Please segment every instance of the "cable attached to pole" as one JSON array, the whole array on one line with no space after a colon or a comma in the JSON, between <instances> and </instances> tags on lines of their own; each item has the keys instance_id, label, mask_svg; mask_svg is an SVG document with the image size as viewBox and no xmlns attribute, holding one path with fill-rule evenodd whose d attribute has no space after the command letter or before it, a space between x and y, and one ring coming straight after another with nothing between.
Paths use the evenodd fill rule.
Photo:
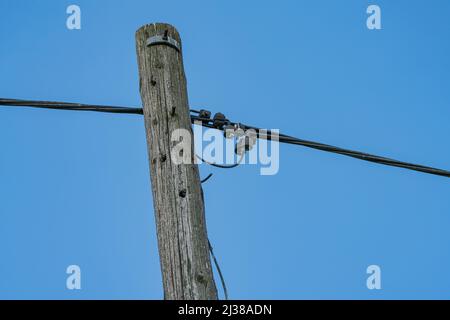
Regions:
<instances>
[{"instance_id":1,"label":"cable attached to pole","mask_svg":"<svg viewBox=\"0 0 450 320\"><path fill-rule=\"evenodd\" d=\"M231 169L236 167L240 165L241 164L244 157L244 155L241 155L239 159L235 164L227 165L223 165L209 162L205 160L201 157L197 155L196 156L197 158L203 162L214 167L225 169ZM211 177L207 177L208 180Z\"/></svg>"},{"instance_id":2,"label":"cable attached to pole","mask_svg":"<svg viewBox=\"0 0 450 320\"><path fill-rule=\"evenodd\" d=\"M273 133L259 128L229 121L222 113L216 113L213 118L210 111L201 109L203 110L191 110L191 120L193 124L198 124L204 127L209 128L226 131L229 126L234 126L244 130L252 129L256 131L258 139L277 140L282 143L302 146L319 150L343 155L361 160L389 166L397 167L429 174L450 178L450 171L417 164L410 163L357 151L342 148L312 141L305 140L282 134ZM73 103L45 101L10 99L0 98L0 106L41 108L61 110L84 111L143 115L143 108L96 105ZM236 164L229 166L209 163L200 158L203 161L213 166L221 168L233 168L239 165L240 161Z\"/></svg>"},{"instance_id":3,"label":"cable attached to pole","mask_svg":"<svg viewBox=\"0 0 450 320\"><path fill-rule=\"evenodd\" d=\"M213 248L209 239L208 240L208 244L210 253L212 257L218 273L221 281L222 286L224 293L225 300L228 300L228 292L225 280L223 275L219 264L214 253Z\"/></svg>"},{"instance_id":4,"label":"cable attached to pole","mask_svg":"<svg viewBox=\"0 0 450 320\"><path fill-rule=\"evenodd\" d=\"M352 150L342 148L312 141L305 140L282 134L273 133L269 130L265 130L260 128L230 121L226 119L223 122L227 125L218 126L214 119L191 115L191 118L194 124L199 124L205 127L212 128L219 130L225 131L224 127L231 126L237 127L243 130L253 130L256 132L259 139L274 140L287 144L298 145L323 151L339 154L355 158L361 160L389 166L398 167L406 169L450 178L450 171L401 161L389 158Z\"/></svg>"},{"instance_id":5,"label":"cable attached to pole","mask_svg":"<svg viewBox=\"0 0 450 320\"><path fill-rule=\"evenodd\" d=\"M201 184L206 183L213 175L211 172L207 177L201 180Z\"/></svg>"},{"instance_id":6,"label":"cable attached to pole","mask_svg":"<svg viewBox=\"0 0 450 320\"><path fill-rule=\"evenodd\" d=\"M39 108L60 110L83 111L88 111L110 113L132 114L136 114L140 115L144 114L142 108L122 107L113 106L95 105L62 102L46 101L23 100L13 99L6 99L0 98L0 105L6 106L17 107L24 107Z\"/></svg>"}]
</instances>

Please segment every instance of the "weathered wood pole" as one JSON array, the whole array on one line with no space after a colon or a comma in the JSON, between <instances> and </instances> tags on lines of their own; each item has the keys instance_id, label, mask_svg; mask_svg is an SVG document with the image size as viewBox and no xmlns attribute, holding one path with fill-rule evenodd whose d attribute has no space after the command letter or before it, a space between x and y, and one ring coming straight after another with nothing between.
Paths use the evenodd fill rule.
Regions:
<instances>
[{"instance_id":1,"label":"weathered wood pole","mask_svg":"<svg viewBox=\"0 0 450 320\"><path fill-rule=\"evenodd\" d=\"M189 108L185 74L183 64L181 42L179 34L173 26L161 23L144 25L136 33L136 42L140 81L140 91L143 104L149 158L155 218L157 227L157 234L165 300L202 300L217 299L217 291L213 276L210 259L203 201L198 167L194 160L193 136ZM191 164L175 164L172 160L172 150L171 133L177 129L187 129L191 134Z\"/></svg>"}]
</instances>

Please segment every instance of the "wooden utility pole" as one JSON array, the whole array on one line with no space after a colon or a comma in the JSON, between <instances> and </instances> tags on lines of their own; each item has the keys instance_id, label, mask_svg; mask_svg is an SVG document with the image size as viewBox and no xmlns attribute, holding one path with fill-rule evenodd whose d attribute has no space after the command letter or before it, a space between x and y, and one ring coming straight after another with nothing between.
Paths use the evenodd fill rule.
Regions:
<instances>
[{"instance_id":1,"label":"wooden utility pole","mask_svg":"<svg viewBox=\"0 0 450 320\"><path fill-rule=\"evenodd\" d=\"M164 290L164 298L170 300L204 300L217 299L217 291L213 276L210 260L203 199L198 167L194 160L193 139L184 69L180 36L175 28L167 24L157 23L143 26L136 33L136 41L140 81L140 91L143 104L149 158L155 218L157 226L157 235ZM191 134L191 164L175 164L172 160L172 152L171 133L177 129L187 129Z\"/></svg>"}]
</instances>

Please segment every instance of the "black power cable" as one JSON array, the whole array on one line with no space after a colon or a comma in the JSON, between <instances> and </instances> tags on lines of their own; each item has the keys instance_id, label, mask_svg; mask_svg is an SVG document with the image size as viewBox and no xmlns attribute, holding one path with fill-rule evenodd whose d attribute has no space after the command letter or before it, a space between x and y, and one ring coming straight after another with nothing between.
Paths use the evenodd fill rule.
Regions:
<instances>
[{"instance_id":1,"label":"black power cable","mask_svg":"<svg viewBox=\"0 0 450 320\"><path fill-rule=\"evenodd\" d=\"M218 261L214 253L214 252L213 248L209 239L208 240L208 244L210 253L212 257L221 281L222 287L224 292L224 296L225 300L228 300L229 299L228 294L228 292L225 280Z\"/></svg>"},{"instance_id":2,"label":"black power cable","mask_svg":"<svg viewBox=\"0 0 450 320\"><path fill-rule=\"evenodd\" d=\"M231 125L236 126L245 130L252 129L257 132L258 138L270 140L271 139L277 140L281 143L304 146L306 147L343 155L370 162L417 171L429 174L450 177L450 171L401 161L357 151L351 150L307 140L300 139L282 134L278 134L259 128L229 121L223 115L219 113L212 119L211 114L208 110L191 110L195 115L191 115L191 119L192 123L201 125L208 128L212 128L224 131L225 125ZM93 105L73 103L10 99L6 99L0 98L0 105L18 107L30 107L62 110L85 111L130 114L144 114L142 108L121 107L114 106ZM232 168L240 164L238 163L231 166L223 166L215 164L210 164L219 167Z\"/></svg>"},{"instance_id":3,"label":"black power cable","mask_svg":"<svg viewBox=\"0 0 450 320\"><path fill-rule=\"evenodd\" d=\"M120 107L113 106L95 105L72 103L61 102L45 101L23 100L13 99L6 99L0 98L0 105L6 106L19 107L27 107L40 108L61 110L84 111L103 112L110 113L133 114L143 114L142 108Z\"/></svg>"},{"instance_id":4,"label":"black power cable","mask_svg":"<svg viewBox=\"0 0 450 320\"><path fill-rule=\"evenodd\" d=\"M207 177L201 180L201 184L206 183L213 175L211 172Z\"/></svg>"},{"instance_id":5,"label":"black power cable","mask_svg":"<svg viewBox=\"0 0 450 320\"><path fill-rule=\"evenodd\" d=\"M239 166L244 158L244 155L241 155L237 162L235 164L227 165L222 165L214 163L209 162L205 160L200 156L196 155L197 158L203 162L214 167L225 169L231 169ZM209 177L208 178L209 180Z\"/></svg>"},{"instance_id":6,"label":"black power cable","mask_svg":"<svg viewBox=\"0 0 450 320\"><path fill-rule=\"evenodd\" d=\"M282 134L273 133L269 130L265 130L260 128L239 123L228 121L230 125L241 128L243 130L253 130L256 132L258 139L273 140L277 140L281 143L304 146L306 147L328 152L339 154L355 158L360 160L377 163L379 164L407 169L424 173L446 177L450 177L450 171L440 169L416 164L401 161L384 157L338 147L312 141L305 140ZM196 116L191 116L192 122L210 128L214 128L220 130L224 130L213 125L213 119L207 119Z\"/></svg>"},{"instance_id":7,"label":"black power cable","mask_svg":"<svg viewBox=\"0 0 450 320\"><path fill-rule=\"evenodd\" d=\"M261 129L256 129L259 138L264 139L274 139L278 138L281 143L299 145L327 152L330 152L355 158L361 160L380 164L390 166L402 168L425 173L447 177L450 177L450 171L440 169L416 164L401 161L393 159L356 151L333 146L316 142L300 139L282 134L278 135L269 133L261 133Z\"/></svg>"}]
</instances>

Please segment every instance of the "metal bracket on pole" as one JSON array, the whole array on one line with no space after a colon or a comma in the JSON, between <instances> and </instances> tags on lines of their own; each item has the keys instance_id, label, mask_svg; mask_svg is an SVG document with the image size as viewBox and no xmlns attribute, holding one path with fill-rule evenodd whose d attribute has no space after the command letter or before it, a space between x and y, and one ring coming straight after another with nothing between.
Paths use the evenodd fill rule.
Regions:
<instances>
[{"instance_id":1,"label":"metal bracket on pole","mask_svg":"<svg viewBox=\"0 0 450 320\"><path fill-rule=\"evenodd\" d=\"M148 38L146 43L147 47L153 46L156 45L160 45L160 44L169 46L175 49L179 52L181 51L180 44L174 39L170 37L169 37L166 32L164 35L158 35Z\"/></svg>"}]
</instances>

